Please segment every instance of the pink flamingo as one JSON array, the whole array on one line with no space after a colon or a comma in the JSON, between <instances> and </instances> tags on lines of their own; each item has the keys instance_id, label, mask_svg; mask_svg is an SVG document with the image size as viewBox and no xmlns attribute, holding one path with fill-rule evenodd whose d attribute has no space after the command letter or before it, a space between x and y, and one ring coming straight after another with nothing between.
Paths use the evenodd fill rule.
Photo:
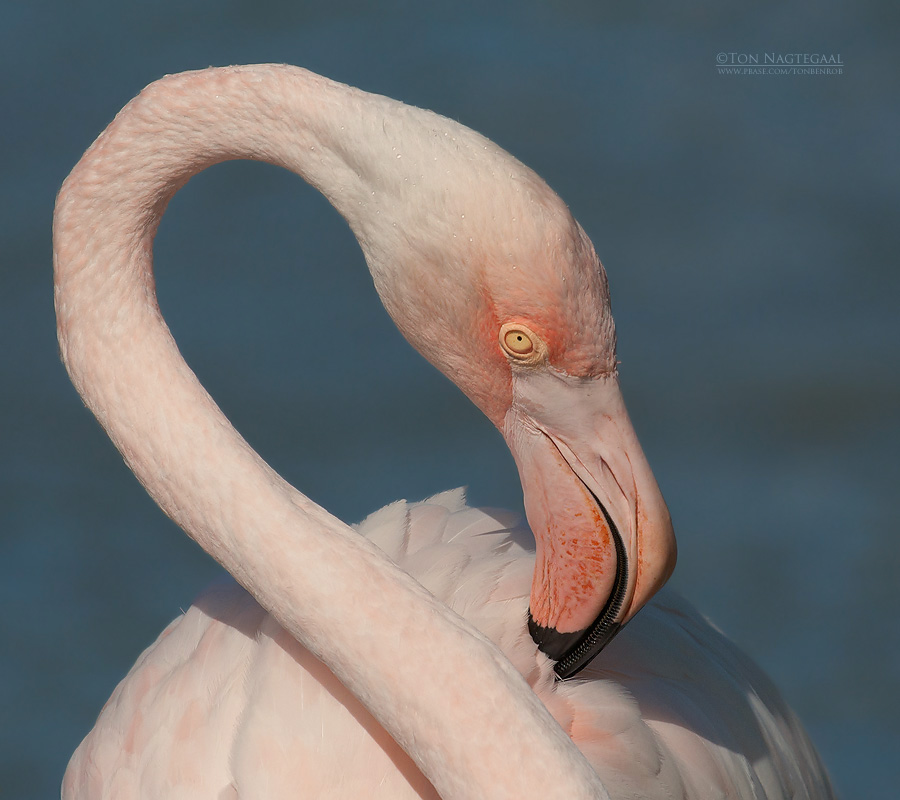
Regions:
<instances>
[{"instance_id":1,"label":"pink flamingo","mask_svg":"<svg viewBox=\"0 0 900 800\"><path fill-rule=\"evenodd\" d=\"M591 244L560 199L535 174L489 141L453 121L286 66L271 65L208 70L168 77L152 85L126 107L76 166L59 194L54 225L55 290L62 357L78 390L154 500L240 583L212 588L160 636L116 690L66 771L62 797L341 797L389 798L830 797L828 778L801 727L759 670L681 600L665 595L648 606L598 659L588 663L660 588L674 567L674 539L668 512L625 411L617 380L614 330L605 275ZM467 507L457 491L414 505L394 503L353 530L287 484L239 436L185 364L158 310L152 274L152 240L167 201L194 173L233 157L263 160L291 169L325 194L355 231L385 306L404 335L475 402L504 434L518 465L537 556L523 551L511 520ZM345 359L378 358L378 348L364 345Z\"/></svg>"}]
</instances>

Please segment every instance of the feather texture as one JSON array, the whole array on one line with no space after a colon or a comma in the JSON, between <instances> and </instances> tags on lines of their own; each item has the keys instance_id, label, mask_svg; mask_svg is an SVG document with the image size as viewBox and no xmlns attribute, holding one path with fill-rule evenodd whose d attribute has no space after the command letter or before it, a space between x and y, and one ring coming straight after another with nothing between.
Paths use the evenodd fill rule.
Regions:
<instances>
[{"instance_id":1,"label":"feather texture","mask_svg":"<svg viewBox=\"0 0 900 800\"><path fill-rule=\"evenodd\" d=\"M823 767L798 722L761 671L714 627L674 593L663 591L575 681L555 682L551 663L532 642L525 625L533 559L529 534L509 512L469 508L460 489L417 503L396 502L370 515L356 529L429 590L499 646L593 766L614 798L831 798ZM65 777L62 798L332 798L437 798L435 790L398 745L329 670L282 629L243 589L229 579L214 584L146 650L105 706L96 727L74 754Z\"/></svg>"}]
</instances>

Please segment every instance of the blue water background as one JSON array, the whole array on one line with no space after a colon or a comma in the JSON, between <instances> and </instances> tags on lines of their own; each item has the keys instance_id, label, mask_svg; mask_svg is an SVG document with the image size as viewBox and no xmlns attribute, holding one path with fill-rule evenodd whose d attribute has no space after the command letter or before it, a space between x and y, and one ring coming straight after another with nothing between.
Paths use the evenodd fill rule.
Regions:
<instances>
[{"instance_id":1,"label":"blue water background","mask_svg":"<svg viewBox=\"0 0 900 800\"><path fill-rule=\"evenodd\" d=\"M284 61L445 114L483 132L538 171L567 201L592 238L609 273L619 334L622 382L632 416L676 521L681 559L672 582L765 666L807 725L845 798L896 798L900 781L900 504L898 498L900 359L898 6L888 2L801 4L520 2L434 4L337 2L35 2L0 6L0 134L2 141L0 249L0 798L56 796L65 764L118 680L155 635L219 570L155 508L80 402L57 359L52 304L49 230L54 193L81 153L126 101L161 74L215 64ZM285 477L335 514L351 521L398 497L416 499L464 483L475 503L520 507L521 497L513 464L500 437L460 393L401 340L377 300L357 245L339 215L298 178L259 164L227 164L197 177L176 197L161 227L156 250L160 304L190 364L243 434ZM719 52L840 54L845 65L840 76L724 76L714 66Z\"/></svg>"}]
</instances>

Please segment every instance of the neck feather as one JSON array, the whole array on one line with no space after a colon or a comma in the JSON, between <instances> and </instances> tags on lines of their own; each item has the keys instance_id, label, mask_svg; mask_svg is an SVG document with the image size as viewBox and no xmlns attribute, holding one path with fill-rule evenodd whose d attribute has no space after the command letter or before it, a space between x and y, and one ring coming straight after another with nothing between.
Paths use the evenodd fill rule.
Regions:
<instances>
[{"instance_id":1,"label":"neck feather","mask_svg":"<svg viewBox=\"0 0 900 800\"><path fill-rule=\"evenodd\" d=\"M127 106L83 158L60 191L54 224L55 291L61 351L72 380L143 485L168 515L233 574L288 631L332 669L411 756L444 797L506 796L497 786L508 786L509 797L606 797L590 767L500 652L356 533L284 482L240 437L183 361L157 307L152 271L151 243L167 201L193 174L216 162L241 157L287 166L321 190L343 211L360 203L385 165L365 168L356 153L366 149L366 131L379 113L388 125L402 107L288 66L220 69L169 77L151 86ZM372 228L363 216L346 213L364 247Z\"/></svg>"}]
</instances>

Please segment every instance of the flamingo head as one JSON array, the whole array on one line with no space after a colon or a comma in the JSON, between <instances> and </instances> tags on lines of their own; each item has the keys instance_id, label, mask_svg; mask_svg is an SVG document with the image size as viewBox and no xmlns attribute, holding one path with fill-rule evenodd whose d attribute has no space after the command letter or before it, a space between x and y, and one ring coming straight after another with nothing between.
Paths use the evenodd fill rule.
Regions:
<instances>
[{"instance_id":1,"label":"flamingo head","mask_svg":"<svg viewBox=\"0 0 900 800\"><path fill-rule=\"evenodd\" d=\"M519 469L527 518L536 540L536 564L531 593L529 628L540 648L557 663L557 673L564 678L580 670L669 578L675 563L675 540L668 510L630 422L619 387L615 335L606 276L589 239L559 197L536 174L484 137L450 120L383 99L367 142L365 169L353 166L363 181L362 191L331 196L359 238L384 305L408 340L451 379L482 409L504 435Z\"/></svg>"}]
</instances>

